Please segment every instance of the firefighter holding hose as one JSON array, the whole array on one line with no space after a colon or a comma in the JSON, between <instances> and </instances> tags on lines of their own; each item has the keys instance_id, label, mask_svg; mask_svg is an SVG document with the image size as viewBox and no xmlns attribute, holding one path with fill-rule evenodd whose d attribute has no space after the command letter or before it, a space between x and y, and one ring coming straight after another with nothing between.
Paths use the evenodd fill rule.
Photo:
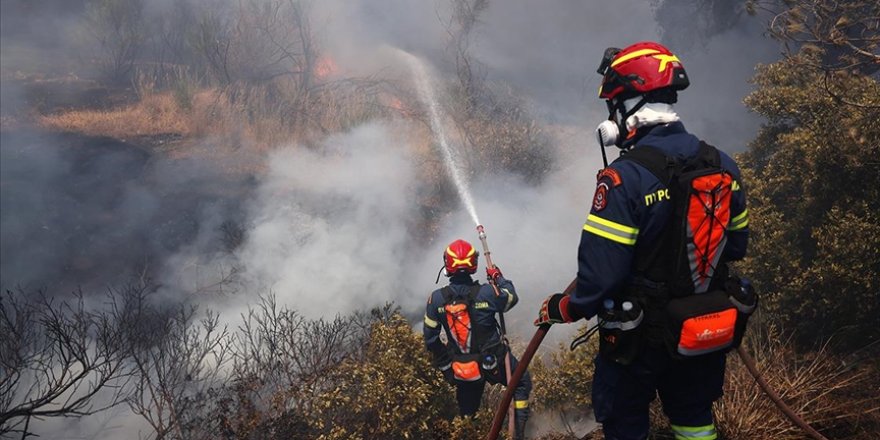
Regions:
<instances>
[{"instance_id":1,"label":"firefighter holding hose","mask_svg":"<svg viewBox=\"0 0 880 440\"><path fill-rule=\"evenodd\" d=\"M730 274L727 263L745 257L749 222L744 186L736 163L727 155L688 133L674 110L678 92L690 84L681 61L663 45L645 41L622 49L608 48L598 69L603 78L599 96L606 101L610 117L596 129L601 146L620 147L621 157L598 173L597 186L580 240L576 289L569 295L553 294L543 302L536 325L566 323L596 316L600 340L595 365L592 398L596 420L602 424L606 439L646 439L649 431L648 405L658 394L677 440L716 440L712 403L722 396L726 353L740 343L747 319L758 303L749 283Z\"/></svg>"},{"instance_id":2,"label":"firefighter holding hose","mask_svg":"<svg viewBox=\"0 0 880 440\"><path fill-rule=\"evenodd\" d=\"M517 304L518 299L513 283L504 277L496 266L487 267L486 272L491 284L481 284L471 277L477 270L479 252L467 241L459 239L449 244L443 254L443 270L449 279L449 285L432 292L428 300L424 321L423 334L427 349L433 356L434 365L441 371L447 381L456 387L456 398L461 416L473 416L479 408L485 383L508 384L504 358L508 356L511 370L516 368L517 360L509 353L509 349L500 331L500 326L496 316L508 311ZM514 396L515 436L517 440L524 439L525 425L529 415L528 400L532 385L527 372L517 385ZM447 343L441 342L441 331L445 331Z\"/></svg>"}]
</instances>

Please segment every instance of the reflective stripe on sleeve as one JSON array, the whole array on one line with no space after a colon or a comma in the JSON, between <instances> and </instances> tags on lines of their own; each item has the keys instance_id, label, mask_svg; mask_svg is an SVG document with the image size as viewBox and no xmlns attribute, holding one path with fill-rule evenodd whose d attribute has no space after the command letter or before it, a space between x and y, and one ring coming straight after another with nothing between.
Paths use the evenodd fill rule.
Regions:
<instances>
[{"instance_id":1,"label":"reflective stripe on sleeve","mask_svg":"<svg viewBox=\"0 0 880 440\"><path fill-rule=\"evenodd\" d=\"M677 440L717 440L717 435L714 424L695 427L691 427L674 425L671 426Z\"/></svg>"},{"instance_id":2,"label":"reflective stripe on sleeve","mask_svg":"<svg viewBox=\"0 0 880 440\"><path fill-rule=\"evenodd\" d=\"M749 222L748 209L745 209L742 213L732 219L728 228L728 230L733 231L739 230L745 228Z\"/></svg>"},{"instance_id":3,"label":"reflective stripe on sleeve","mask_svg":"<svg viewBox=\"0 0 880 440\"><path fill-rule=\"evenodd\" d=\"M524 409L529 407L529 403L528 400L515 400L514 405L515 405L515 409Z\"/></svg>"},{"instance_id":4,"label":"reflective stripe on sleeve","mask_svg":"<svg viewBox=\"0 0 880 440\"><path fill-rule=\"evenodd\" d=\"M438 322L430 318L426 315L424 317L424 324L429 327L432 328L436 328L439 324Z\"/></svg>"},{"instance_id":5,"label":"reflective stripe on sleeve","mask_svg":"<svg viewBox=\"0 0 880 440\"><path fill-rule=\"evenodd\" d=\"M629 245L634 245L639 232L639 229L621 224L590 214L587 219L584 225L584 230L591 233L618 243Z\"/></svg>"},{"instance_id":6,"label":"reflective stripe on sleeve","mask_svg":"<svg viewBox=\"0 0 880 440\"><path fill-rule=\"evenodd\" d=\"M507 303L506 303L504 312L505 312L509 311L513 304L515 298L513 294L507 289L505 288L500 289L505 292L507 295Z\"/></svg>"}]
</instances>

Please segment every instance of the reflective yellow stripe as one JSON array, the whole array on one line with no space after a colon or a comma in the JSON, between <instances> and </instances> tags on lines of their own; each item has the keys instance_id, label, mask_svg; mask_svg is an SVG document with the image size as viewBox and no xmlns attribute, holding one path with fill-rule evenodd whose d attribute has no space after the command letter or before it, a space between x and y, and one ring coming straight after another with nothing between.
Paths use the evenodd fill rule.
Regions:
<instances>
[{"instance_id":1,"label":"reflective yellow stripe","mask_svg":"<svg viewBox=\"0 0 880 440\"><path fill-rule=\"evenodd\" d=\"M508 290L508 289L504 288L499 289L501 290L507 294L508 298L507 297L507 302L505 306L505 312L509 311L513 302L514 298L513 294Z\"/></svg>"},{"instance_id":2,"label":"reflective yellow stripe","mask_svg":"<svg viewBox=\"0 0 880 440\"><path fill-rule=\"evenodd\" d=\"M731 231L735 231L740 230L748 226L748 220L745 220L745 221L737 225L734 225L730 228L728 229Z\"/></svg>"},{"instance_id":3,"label":"reflective yellow stripe","mask_svg":"<svg viewBox=\"0 0 880 440\"><path fill-rule=\"evenodd\" d=\"M629 245L634 245L636 241L635 239L626 239L606 232L587 225L585 225L584 230L599 236L622 244Z\"/></svg>"},{"instance_id":4,"label":"reflective yellow stripe","mask_svg":"<svg viewBox=\"0 0 880 440\"><path fill-rule=\"evenodd\" d=\"M642 49L623 56L617 59L612 62L611 67L614 67L619 64L629 60L635 58L646 55L656 54L661 53L657 50L653 49Z\"/></svg>"},{"instance_id":5,"label":"reflective yellow stripe","mask_svg":"<svg viewBox=\"0 0 880 440\"><path fill-rule=\"evenodd\" d=\"M621 244L630 245L635 245L639 230L636 228L624 225L590 214L587 219L583 229L586 231Z\"/></svg>"},{"instance_id":6,"label":"reflective yellow stripe","mask_svg":"<svg viewBox=\"0 0 880 440\"><path fill-rule=\"evenodd\" d=\"M447 247L446 252L449 256L454 258L459 256L457 254L452 251L451 247ZM467 255L464 257L469 257L473 255L475 253L475 249L471 248Z\"/></svg>"},{"instance_id":7,"label":"reflective yellow stripe","mask_svg":"<svg viewBox=\"0 0 880 440\"><path fill-rule=\"evenodd\" d=\"M732 191L738 191L741 189L740 185L738 181L734 180L732 183Z\"/></svg>"},{"instance_id":8,"label":"reflective yellow stripe","mask_svg":"<svg viewBox=\"0 0 880 440\"><path fill-rule=\"evenodd\" d=\"M587 219L589 223L589 221L593 221L600 224L617 230L624 233L634 234L637 235L640 229L631 227L621 224L605 219L593 214L589 214Z\"/></svg>"},{"instance_id":9,"label":"reflective yellow stripe","mask_svg":"<svg viewBox=\"0 0 880 440\"><path fill-rule=\"evenodd\" d=\"M424 324L429 327L432 328L436 328L439 324L438 322L430 318L426 315L424 317Z\"/></svg>"},{"instance_id":10,"label":"reflective yellow stripe","mask_svg":"<svg viewBox=\"0 0 880 440\"><path fill-rule=\"evenodd\" d=\"M526 400L515 400L514 405L516 410L517 409L524 409L529 407L529 402Z\"/></svg>"},{"instance_id":11,"label":"reflective yellow stripe","mask_svg":"<svg viewBox=\"0 0 880 440\"><path fill-rule=\"evenodd\" d=\"M696 427L690 427L674 425L671 426L677 440L717 440L717 435L714 424L709 425L707 425Z\"/></svg>"},{"instance_id":12,"label":"reflective yellow stripe","mask_svg":"<svg viewBox=\"0 0 880 440\"><path fill-rule=\"evenodd\" d=\"M745 209L742 213L732 219L728 228L728 230L733 231L739 230L744 228L748 225L749 221L748 214L748 209Z\"/></svg>"},{"instance_id":13,"label":"reflective yellow stripe","mask_svg":"<svg viewBox=\"0 0 880 440\"><path fill-rule=\"evenodd\" d=\"M658 72L663 72L666 70L668 62L680 62L676 55L671 55L659 54L652 57L661 61L658 68Z\"/></svg>"}]
</instances>

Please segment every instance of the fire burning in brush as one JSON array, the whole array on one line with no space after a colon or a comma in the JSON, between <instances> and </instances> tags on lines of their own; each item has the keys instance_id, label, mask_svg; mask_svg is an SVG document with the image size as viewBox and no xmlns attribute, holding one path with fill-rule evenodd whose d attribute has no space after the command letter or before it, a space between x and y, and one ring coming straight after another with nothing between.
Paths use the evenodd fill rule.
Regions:
<instances>
[{"instance_id":1,"label":"fire burning in brush","mask_svg":"<svg viewBox=\"0 0 880 440\"><path fill-rule=\"evenodd\" d=\"M395 96L387 97L386 102L387 107L391 109L395 112L402 115L406 116L410 116L412 113L412 109L408 106L399 98Z\"/></svg>"},{"instance_id":2,"label":"fire burning in brush","mask_svg":"<svg viewBox=\"0 0 880 440\"><path fill-rule=\"evenodd\" d=\"M339 69L335 61L329 56L321 56L317 60L313 69L315 76L319 79L325 79L329 77L337 74Z\"/></svg>"}]
</instances>

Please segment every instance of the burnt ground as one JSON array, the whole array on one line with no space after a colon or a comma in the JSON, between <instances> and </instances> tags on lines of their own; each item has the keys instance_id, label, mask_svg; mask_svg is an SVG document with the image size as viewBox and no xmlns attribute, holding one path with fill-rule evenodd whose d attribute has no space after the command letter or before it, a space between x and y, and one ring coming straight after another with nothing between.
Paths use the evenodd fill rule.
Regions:
<instances>
[{"instance_id":1,"label":"burnt ground","mask_svg":"<svg viewBox=\"0 0 880 440\"><path fill-rule=\"evenodd\" d=\"M38 64L48 56L61 56L57 51L33 42L29 45L15 44L4 37L0 87L0 289L21 287L28 290L43 288L53 295L81 287L86 291L98 291L143 274L157 278L163 261L198 238L205 251L226 246L218 229L226 222L237 225L244 219L242 204L256 183L252 172L230 172L227 164L211 157L215 149L208 140L184 139L178 135L132 136L124 140L79 134L50 132L37 126L37 116L77 109L107 109L137 101L130 85L110 86L61 68L71 63L52 63L53 70ZM208 151L201 154L170 154L182 150ZM8 7L28 7L26 3L4 4L4 13ZM4 36L13 30L9 23L4 23Z\"/></svg>"},{"instance_id":2,"label":"burnt ground","mask_svg":"<svg viewBox=\"0 0 880 440\"><path fill-rule=\"evenodd\" d=\"M156 151L156 145L169 141L164 138L140 138L130 142L104 137L89 137L74 133L49 133L32 128L0 129L0 287L7 289L21 287L27 290L44 288L52 294L80 288L90 291L99 291L145 273L150 277L163 260L201 235L222 236L218 231L223 222L240 222L243 218L242 204L254 184L253 178L225 173L211 164L192 159L171 159ZM224 244L217 238L216 247Z\"/></svg>"}]
</instances>

